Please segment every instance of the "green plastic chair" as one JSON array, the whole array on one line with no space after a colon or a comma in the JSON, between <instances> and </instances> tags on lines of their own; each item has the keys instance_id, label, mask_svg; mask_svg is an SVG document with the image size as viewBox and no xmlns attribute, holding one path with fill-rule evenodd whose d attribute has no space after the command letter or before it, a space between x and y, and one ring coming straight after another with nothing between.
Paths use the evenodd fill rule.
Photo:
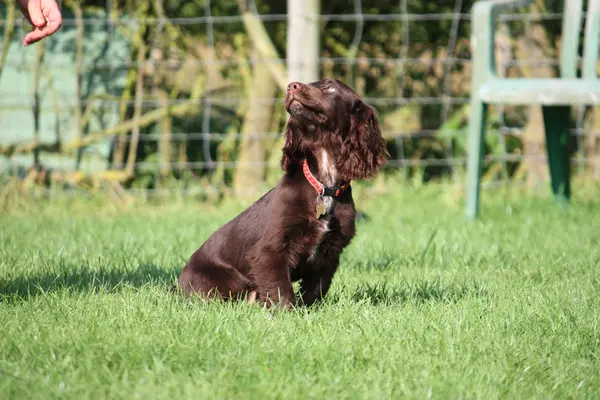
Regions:
<instances>
[{"instance_id":1,"label":"green plastic chair","mask_svg":"<svg viewBox=\"0 0 600 400\"><path fill-rule=\"evenodd\" d=\"M589 0L584 35L584 45L582 69L582 77L577 77L577 54L582 17L582 0L565 0L562 28L562 51L560 57L560 78L504 78L498 77L495 70L494 49L495 20L500 10L517 5L524 5L533 1L497 0L478 1L472 8L472 32L471 42L473 58L473 67L469 140L466 214L469 219L475 219L479 212L481 167L487 110L489 104L540 104L542 108L552 190L556 200L564 204L568 202L571 194L570 179L570 157L567 147L570 119L570 105L600 105L600 82L597 73L600 15L600 0Z\"/></svg>"}]
</instances>

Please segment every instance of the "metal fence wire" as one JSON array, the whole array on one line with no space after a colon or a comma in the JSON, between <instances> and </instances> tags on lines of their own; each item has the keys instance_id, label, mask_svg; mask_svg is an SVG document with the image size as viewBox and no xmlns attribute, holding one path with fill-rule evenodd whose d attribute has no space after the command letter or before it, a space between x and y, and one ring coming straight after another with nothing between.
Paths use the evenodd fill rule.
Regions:
<instances>
[{"instance_id":1,"label":"metal fence wire","mask_svg":"<svg viewBox=\"0 0 600 400\"><path fill-rule=\"evenodd\" d=\"M164 0L124 1L62 1L63 26L58 33L31 47L23 48L21 42L29 26L10 0L1 9L2 50L0 54L0 167L3 176L36 174L36 179L66 187L87 182L113 182L131 191L170 194L175 190L190 194L231 189L238 193L272 183L281 173L278 166L286 117L282 101L293 66L286 57L309 57L314 49L316 77L337 77L352 86L377 112L392 155L386 170L426 182L448 179L462 185L465 165L471 72L470 35L470 11L474 1L365 0L317 2L314 14L292 14L292 1L198 0L191 2ZM545 181L547 172L540 107L492 107L489 118L484 181L491 184ZM514 8L501 16L496 37L497 71L506 76L556 76L560 43L561 5L556 9L539 1L525 7ZM600 178L600 115L595 108L574 108L573 159L577 172ZM309 31L287 29L292 18L300 18L300 26L312 26L317 39L315 51Z\"/></svg>"}]
</instances>

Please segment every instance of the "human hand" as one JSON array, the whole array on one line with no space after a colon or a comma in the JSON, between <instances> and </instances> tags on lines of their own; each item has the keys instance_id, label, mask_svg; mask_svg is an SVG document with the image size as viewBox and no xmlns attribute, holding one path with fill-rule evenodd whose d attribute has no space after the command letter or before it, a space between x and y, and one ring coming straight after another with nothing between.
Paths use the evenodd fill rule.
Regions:
<instances>
[{"instance_id":1,"label":"human hand","mask_svg":"<svg viewBox=\"0 0 600 400\"><path fill-rule=\"evenodd\" d=\"M34 43L56 32L62 25L62 17L56 0L17 0L18 5L25 18L34 26L34 30L26 35L23 42L24 46Z\"/></svg>"}]
</instances>

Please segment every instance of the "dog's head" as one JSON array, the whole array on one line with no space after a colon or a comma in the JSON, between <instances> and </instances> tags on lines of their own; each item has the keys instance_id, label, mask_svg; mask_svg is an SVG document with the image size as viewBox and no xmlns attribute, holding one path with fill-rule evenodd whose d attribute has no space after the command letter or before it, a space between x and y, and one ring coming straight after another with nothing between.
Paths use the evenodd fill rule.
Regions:
<instances>
[{"instance_id":1,"label":"dog's head","mask_svg":"<svg viewBox=\"0 0 600 400\"><path fill-rule=\"evenodd\" d=\"M288 85L285 106L290 116L286 129L285 142L281 164L283 169L287 171L293 160L324 146L336 158L336 166L341 177L345 180L363 179L373 176L386 162L388 155L375 110L361 100L360 96L344 83L334 79L326 79L308 84L293 82Z\"/></svg>"}]
</instances>

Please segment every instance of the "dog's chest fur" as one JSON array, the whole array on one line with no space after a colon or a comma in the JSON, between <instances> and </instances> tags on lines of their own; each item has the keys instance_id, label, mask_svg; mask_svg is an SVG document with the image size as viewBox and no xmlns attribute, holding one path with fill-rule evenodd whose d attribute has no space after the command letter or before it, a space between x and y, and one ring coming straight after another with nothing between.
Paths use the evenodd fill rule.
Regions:
<instances>
[{"instance_id":1,"label":"dog's chest fur","mask_svg":"<svg viewBox=\"0 0 600 400\"><path fill-rule=\"evenodd\" d=\"M325 215L315 222L315 238L312 246L310 247L309 252L308 261L311 262L314 258L318 252L319 247L323 240L329 230L330 215Z\"/></svg>"},{"instance_id":2,"label":"dog's chest fur","mask_svg":"<svg viewBox=\"0 0 600 400\"><path fill-rule=\"evenodd\" d=\"M320 245L329 230L329 225L332 211L336 200L330 196L324 196L323 199L325 207L325 214L317 220L315 229L316 231L314 244L310 247L308 261L312 261L317 253ZM330 155L326 150L322 150L319 156L319 161L321 174L321 182L326 186L331 186L335 184L337 177L337 170Z\"/></svg>"}]
</instances>

